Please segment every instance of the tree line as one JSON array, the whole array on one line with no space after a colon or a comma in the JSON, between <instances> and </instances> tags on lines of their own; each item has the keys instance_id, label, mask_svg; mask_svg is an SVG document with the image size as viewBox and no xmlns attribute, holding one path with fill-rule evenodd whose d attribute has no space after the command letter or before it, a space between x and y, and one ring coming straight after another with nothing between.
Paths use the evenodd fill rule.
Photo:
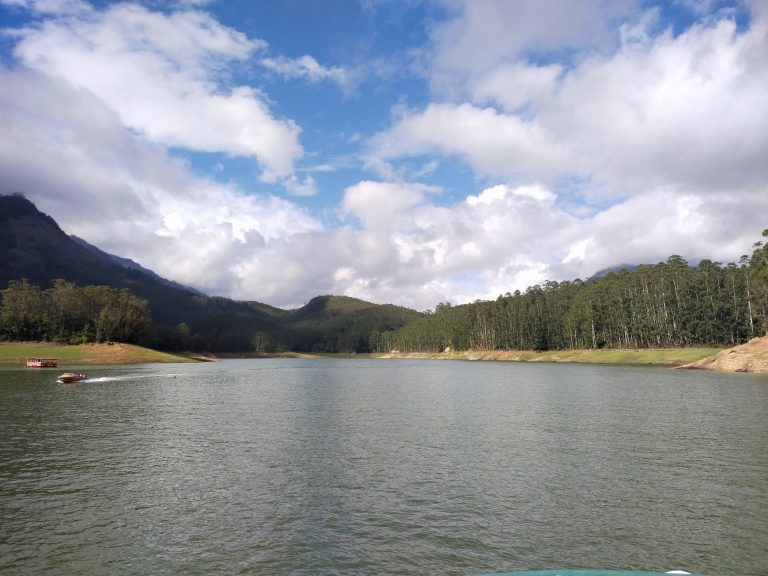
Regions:
<instances>
[{"instance_id":1,"label":"tree line","mask_svg":"<svg viewBox=\"0 0 768 576\"><path fill-rule=\"evenodd\" d=\"M79 287L63 280L56 280L51 288L45 290L24 280L9 282L8 287L0 292L0 339L17 341L38 340L66 343L79 343L117 341L129 343L146 343L150 337L152 324L147 301L134 296L128 289L117 289L106 286L89 286Z\"/></svg>"},{"instance_id":2,"label":"tree line","mask_svg":"<svg viewBox=\"0 0 768 576\"><path fill-rule=\"evenodd\" d=\"M371 334L370 345L374 351L442 351L449 347L455 350L547 350L577 348L625 348L682 347L704 345L736 345L756 336L768 335L768 248L758 241L751 257L743 256L738 264L722 265L706 259L691 267L682 257L676 255L656 265L643 265L632 271L622 270L588 281L547 282L512 294L507 293L496 300L456 306L445 303L399 330ZM768 229L762 235L768 237Z\"/></svg>"},{"instance_id":3,"label":"tree line","mask_svg":"<svg viewBox=\"0 0 768 576\"><path fill-rule=\"evenodd\" d=\"M177 324L153 324L148 301L132 294L128 289L97 285L82 286L58 279L46 290L25 280L12 281L0 293L0 340L42 340L67 343L118 341L149 345L168 350L195 350L217 352L270 352L281 349L320 352L357 352L473 350L545 350L579 348L638 348L734 345L768 333L768 247L758 241L752 254L726 266L706 259L693 266L677 255L662 263L609 273L596 279L545 283L495 299L463 305L438 304L434 311L422 313L390 305L380 306L344 297L317 297L299 310L285 311L254 303L236 302L224 298L196 296L176 313ZM152 303L161 312L167 308L165 300Z\"/></svg>"}]
</instances>

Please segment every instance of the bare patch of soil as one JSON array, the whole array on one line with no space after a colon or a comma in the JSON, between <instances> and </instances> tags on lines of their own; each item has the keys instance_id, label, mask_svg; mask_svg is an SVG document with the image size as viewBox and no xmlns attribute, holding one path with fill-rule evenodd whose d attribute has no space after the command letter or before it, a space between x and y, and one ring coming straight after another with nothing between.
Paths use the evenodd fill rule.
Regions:
<instances>
[{"instance_id":1,"label":"bare patch of soil","mask_svg":"<svg viewBox=\"0 0 768 576\"><path fill-rule=\"evenodd\" d=\"M768 373L768 337L753 339L745 344L724 350L713 356L682 366L682 368L698 369L733 372Z\"/></svg>"}]
</instances>

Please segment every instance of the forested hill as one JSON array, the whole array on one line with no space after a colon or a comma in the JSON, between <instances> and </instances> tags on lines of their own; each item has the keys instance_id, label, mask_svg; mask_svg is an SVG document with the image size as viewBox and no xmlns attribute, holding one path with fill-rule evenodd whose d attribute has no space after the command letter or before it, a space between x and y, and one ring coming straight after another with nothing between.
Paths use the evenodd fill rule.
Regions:
<instances>
[{"instance_id":1,"label":"forested hill","mask_svg":"<svg viewBox=\"0 0 768 576\"><path fill-rule=\"evenodd\" d=\"M403 352L457 350L545 350L575 348L625 348L680 347L705 345L728 346L744 342L756 336L768 335L768 248L757 241L752 257L743 256L738 264L721 265L705 259L693 267L678 255L656 265L639 266L632 271L611 272L589 281L550 282L529 288L523 293L506 294L493 301L456 306L441 303L434 311L398 330L382 334L370 344L377 351L399 350ZM768 237L768 229L762 235Z\"/></svg>"},{"instance_id":2,"label":"forested hill","mask_svg":"<svg viewBox=\"0 0 768 576\"><path fill-rule=\"evenodd\" d=\"M219 297L209 297L166 280L132 261L111 255L63 232L52 218L42 213L22 195L0 196L0 287L4 303L0 309L0 339L30 338L82 342L130 334L141 343L167 349L204 350L214 352L266 352L278 349L309 351L368 351L368 334L398 328L419 315L414 311L392 306L381 306L343 297L318 297L299 310L282 310L257 302L241 302ZM113 330L119 310L133 314L142 307L135 300L108 290L80 290L88 286L108 287L117 291L128 290L130 294L146 301L147 319L139 323L141 330ZM10 315L12 300L14 315Z\"/></svg>"},{"instance_id":3,"label":"forested hill","mask_svg":"<svg viewBox=\"0 0 768 576\"><path fill-rule=\"evenodd\" d=\"M378 341L382 332L392 331L418 319L423 315L410 309L389 304L385 305L378 305L354 298L342 296L319 296L311 300L303 307L287 314L286 322L299 338L294 344L296 348L309 351L352 351L365 352L370 351L370 340Z\"/></svg>"}]
</instances>

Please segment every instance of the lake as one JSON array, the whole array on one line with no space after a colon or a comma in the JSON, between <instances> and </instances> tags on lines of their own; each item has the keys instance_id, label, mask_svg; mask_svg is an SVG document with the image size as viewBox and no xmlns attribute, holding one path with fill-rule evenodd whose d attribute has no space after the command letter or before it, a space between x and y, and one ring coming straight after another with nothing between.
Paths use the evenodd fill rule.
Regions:
<instances>
[{"instance_id":1,"label":"lake","mask_svg":"<svg viewBox=\"0 0 768 576\"><path fill-rule=\"evenodd\" d=\"M59 370L0 368L0 574L107 574L134 575L289 574L463 575L479 572L587 567L646 570L682 568L711 575L755 576L768 574L768 377L636 367L411 360L267 359L196 364L87 367L92 380L70 385L55 383Z\"/></svg>"}]
</instances>

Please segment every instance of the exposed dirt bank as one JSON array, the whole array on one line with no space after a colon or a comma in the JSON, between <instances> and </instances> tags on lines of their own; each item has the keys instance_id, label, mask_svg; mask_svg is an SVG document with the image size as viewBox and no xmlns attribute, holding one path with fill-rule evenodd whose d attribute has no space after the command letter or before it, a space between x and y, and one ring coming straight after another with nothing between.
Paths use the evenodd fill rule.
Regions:
<instances>
[{"instance_id":1,"label":"exposed dirt bank","mask_svg":"<svg viewBox=\"0 0 768 576\"><path fill-rule=\"evenodd\" d=\"M747 343L722 351L715 355L680 367L684 368L734 372L768 373L768 337L753 339Z\"/></svg>"},{"instance_id":2,"label":"exposed dirt bank","mask_svg":"<svg viewBox=\"0 0 768 576\"><path fill-rule=\"evenodd\" d=\"M651 365L676 367L702 359L717 353L721 349L709 348L685 348L681 349L635 349L567 350L542 352L530 351L457 351L449 350L439 353L407 353L396 351L376 356L380 358L401 358L455 360L478 360L532 362L561 362L605 364Z\"/></svg>"}]
</instances>

